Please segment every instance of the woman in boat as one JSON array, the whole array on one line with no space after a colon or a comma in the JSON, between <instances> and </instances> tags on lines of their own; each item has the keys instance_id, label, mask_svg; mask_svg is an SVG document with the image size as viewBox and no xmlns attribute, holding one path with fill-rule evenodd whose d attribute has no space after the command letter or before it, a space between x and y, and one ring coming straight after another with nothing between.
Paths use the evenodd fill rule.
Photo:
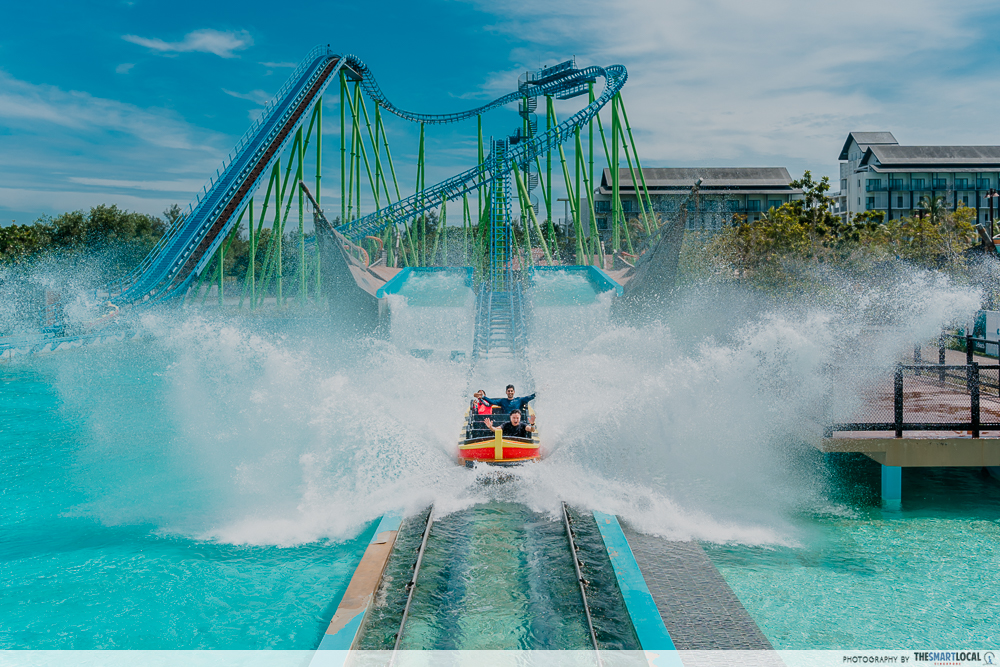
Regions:
<instances>
[{"instance_id":1,"label":"woman in boat","mask_svg":"<svg viewBox=\"0 0 1000 667\"><path fill-rule=\"evenodd\" d=\"M485 398L485 390L479 390L474 395L470 408L472 415L472 426L467 437L471 439L486 437L490 435L490 431L484 427L483 415L489 415L496 408L490 400Z\"/></svg>"}]
</instances>

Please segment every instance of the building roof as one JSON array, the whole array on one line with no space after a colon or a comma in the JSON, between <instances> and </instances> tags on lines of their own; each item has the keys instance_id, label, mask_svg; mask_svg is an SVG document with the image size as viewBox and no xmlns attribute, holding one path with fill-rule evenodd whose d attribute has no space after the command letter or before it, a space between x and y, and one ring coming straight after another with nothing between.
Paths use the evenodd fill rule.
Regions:
<instances>
[{"instance_id":1,"label":"building roof","mask_svg":"<svg viewBox=\"0 0 1000 667\"><path fill-rule=\"evenodd\" d=\"M976 171L1000 171L1000 146L882 146L869 146L859 166L870 166L876 171L927 171L944 170L951 171L965 169Z\"/></svg>"},{"instance_id":2,"label":"building roof","mask_svg":"<svg viewBox=\"0 0 1000 667\"><path fill-rule=\"evenodd\" d=\"M863 150L872 145L898 145L898 141L894 137L891 132L850 132L842 149L839 160L848 160L848 153L852 140L858 143L859 147Z\"/></svg>"},{"instance_id":3,"label":"building roof","mask_svg":"<svg viewBox=\"0 0 1000 667\"><path fill-rule=\"evenodd\" d=\"M651 194L688 193L698 179L702 180L699 190L704 191L729 191L745 193L777 193L792 194L802 192L790 186L792 179L785 167L696 167L692 168L642 168L642 175ZM626 168L619 170L619 188L622 193L635 193L630 170ZM600 185L600 194L612 194L612 178L610 168L604 168Z\"/></svg>"}]
</instances>

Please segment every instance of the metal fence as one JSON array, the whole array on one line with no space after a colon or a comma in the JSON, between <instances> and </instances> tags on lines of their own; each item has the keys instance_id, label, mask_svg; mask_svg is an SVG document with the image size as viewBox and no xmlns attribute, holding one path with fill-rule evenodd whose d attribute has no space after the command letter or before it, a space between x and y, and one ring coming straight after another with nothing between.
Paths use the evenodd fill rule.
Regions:
<instances>
[{"instance_id":1,"label":"metal fence","mask_svg":"<svg viewBox=\"0 0 1000 667\"><path fill-rule=\"evenodd\" d=\"M892 378L878 381L870 387L864 406L854 416L857 421L831 424L826 427L825 437L832 437L835 432L856 431L893 431L896 438L901 438L904 431L970 431L973 438L978 438L982 430L1000 430L1000 365L983 365L974 362L963 365L928 364L897 365ZM985 422L982 418L984 391L988 391L987 399L989 404Z\"/></svg>"}]
</instances>

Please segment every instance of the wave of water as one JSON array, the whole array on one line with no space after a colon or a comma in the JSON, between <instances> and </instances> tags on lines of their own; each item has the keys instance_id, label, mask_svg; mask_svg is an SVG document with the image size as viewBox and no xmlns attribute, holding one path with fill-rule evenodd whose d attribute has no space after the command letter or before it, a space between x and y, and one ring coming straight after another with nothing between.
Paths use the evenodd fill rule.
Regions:
<instances>
[{"instance_id":1,"label":"wave of water","mask_svg":"<svg viewBox=\"0 0 1000 667\"><path fill-rule=\"evenodd\" d=\"M110 525L148 523L165 532L229 543L294 545L326 538L345 540L388 509L415 512L433 502L443 514L489 500L518 500L538 511L553 512L561 499L577 506L617 513L641 530L675 538L751 544L795 544L800 514L846 511L831 504L813 443L824 415L857 402L856 387L833 382L827 368L853 355L884 369L917 340L932 338L950 320L969 317L979 305L979 294L932 274L916 272L876 285L856 286L825 302L776 303L733 287L709 286L683 291L660 320L637 327L612 322L610 293L587 305L535 307L527 369L511 362L471 363L441 355L413 356L413 327L450 347L458 330L471 332L471 306L435 318L432 309L394 302L394 330L387 339L346 340L315 320L277 325L186 312L148 314L143 321L145 341L51 359L64 404L85 426L88 435L72 473L87 499L73 511ZM512 381L520 395L534 390L547 460L515 470L506 484L483 483L483 473L456 466L455 449L469 394L480 387L496 397Z\"/></svg>"}]
</instances>

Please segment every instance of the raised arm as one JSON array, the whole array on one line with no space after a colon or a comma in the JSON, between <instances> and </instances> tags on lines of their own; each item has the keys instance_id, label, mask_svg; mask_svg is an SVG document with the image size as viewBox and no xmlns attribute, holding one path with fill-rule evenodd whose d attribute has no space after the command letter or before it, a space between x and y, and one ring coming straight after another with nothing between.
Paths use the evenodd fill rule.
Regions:
<instances>
[{"instance_id":1,"label":"raised arm","mask_svg":"<svg viewBox=\"0 0 1000 667\"><path fill-rule=\"evenodd\" d=\"M492 420L489 418L485 418L484 423L488 429L492 430L495 432L502 430L502 426L494 426Z\"/></svg>"}]
</instances>

